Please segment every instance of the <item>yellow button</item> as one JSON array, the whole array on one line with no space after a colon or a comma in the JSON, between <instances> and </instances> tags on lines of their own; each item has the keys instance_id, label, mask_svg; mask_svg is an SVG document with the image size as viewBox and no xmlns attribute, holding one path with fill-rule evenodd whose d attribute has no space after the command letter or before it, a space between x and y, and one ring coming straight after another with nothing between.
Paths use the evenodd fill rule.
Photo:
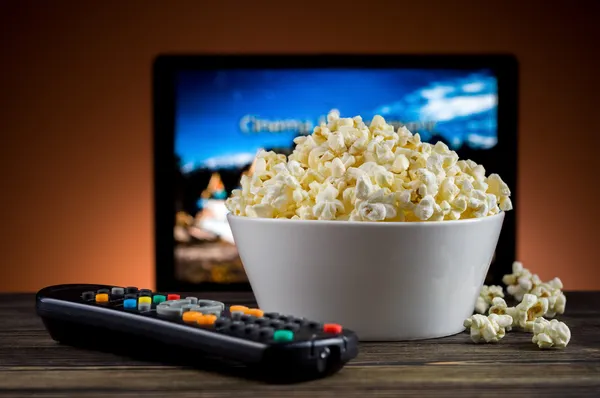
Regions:
<instances>
[{"instance_id":1,"label":"yellow button","mask_svg":"<svg viewBox=\"0 0 600 398\"><path fill-rule=\"evenodd\" d=\"M245 311L245 314L254 316L258 317L262 317L264 314L265 313L261 310L256 308L252 308Z\"/></svg>"},{"instance_id":2,"label":"yellow button","mask_svg":"<svg viewBox=\"0 0 600 398\"><path fill-rule=\"evenodd\" d=\"M109 295L105 293L100 293L102 294L96 294L95 298L97 303L105 303L109 301Z\"/></svg>"},{"instance_id":3,"label":"yellow button","mask_svg":"<svg viewBox=\"0 0 600 398\"><path fill-rule=\"evenodd\" d=\"M186 323L196 323L201 316L202 318L203 314L202 313L195 311L185 311L182 316L182 320Z\"/></svg>"},{"instance_id":4,"label":"yellow button","mask_svg":"<svg viewBox=\"0 0 600 398\"><path fill-rule=\"evenodd\" d=\"M249 308L245 306L237 305L233 305L232 307L231 305L229 309L231 313L236 312L241 312L245 313Z\"/></svg>"},{"instance_id":5,"label":"yellow button","mask_svg":"<svg viewBox=\"0 0 600 398\"><path fill-rule=\"evenodd\" d=\"M215 315L211 314L209 315L204 315L198 318L197 319L197 324L202 325L213 325L215 322L217 318Z\"/></svg>"},{"instance_id":6,"label":"yellow button","mask_svg":"<svg viewBox=\"0 0 600 398\"><path fill-rule=\"evenodd\" d=\"M138 303L141 304L151 304L152 302L152 298L147 296L143 296L138 298Z\"/></svg>"}]
</instances>

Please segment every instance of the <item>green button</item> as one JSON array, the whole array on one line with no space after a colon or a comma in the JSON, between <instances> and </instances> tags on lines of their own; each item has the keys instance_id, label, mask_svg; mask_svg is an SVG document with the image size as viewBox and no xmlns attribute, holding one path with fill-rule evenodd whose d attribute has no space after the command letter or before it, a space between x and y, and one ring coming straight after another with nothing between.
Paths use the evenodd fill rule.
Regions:
<instances>
[{"instance_id":1,"label":"green button","mask_svg":"<svg viewBox=\"0 0 600 398\"><path fill-rule=\"evenodd\" d=\"M285 342L292 341L294 337L294 333L292 331L288 330L277 330L276 332L275 330L273 337L274 341L278 341Z\"/></svg>"},{"instance_id":2,"label":"green button","mask_svg":"<svg viewBox=\"0 0 600 398\"><path fill-rule=\"evenodd\" d=\"M166 301L166 297L163 295L154 295L153 298L153 302L154 304L158 304L162 302Z\"/></svg>"}]
</instances>

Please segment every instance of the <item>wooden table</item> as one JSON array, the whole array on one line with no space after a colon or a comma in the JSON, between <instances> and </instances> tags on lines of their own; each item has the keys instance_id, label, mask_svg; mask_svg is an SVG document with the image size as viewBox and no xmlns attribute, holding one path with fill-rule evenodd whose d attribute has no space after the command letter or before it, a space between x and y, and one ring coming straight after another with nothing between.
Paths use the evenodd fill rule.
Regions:
<instances>
[{"instance_id":1,"label":"wooden table","mask_svg":"<svg viewBox=\"0 0 600 398\"><path fill-rule=\"evenodd\" d=\"M279 385L267 384L234 372L224 374L191 368L137 360L109 353L94 352L60 345L50 339L34 310L34 296L30 294L0 295L0 396L75 397L278 397L289 395L338 397L447 395L456 397L502 395L509 397L537 395L550 396L600 396L600 292L567 292L567 314L561 318L572 330L572 341L563 351L541 351L532 343L530 333L511 332L498 344L472 344L467 333L445 338L419 342L361 343L359 356L339 373L329 378L294 385ZM253 298L245 293L229 294L213 294L204 296L231 303L249 304Z\"/></svg>"}]
</instances>

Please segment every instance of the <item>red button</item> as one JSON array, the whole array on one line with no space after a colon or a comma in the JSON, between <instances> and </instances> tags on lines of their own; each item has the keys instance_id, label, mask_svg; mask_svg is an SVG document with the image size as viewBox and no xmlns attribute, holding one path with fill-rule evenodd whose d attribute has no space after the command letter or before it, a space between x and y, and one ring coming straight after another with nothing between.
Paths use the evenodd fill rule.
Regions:
<instances>
[{"instance_id":1,"label":"red button","mask_svg":"<svg viewBox=\"0 0 600 398\"><path fill-rule=\"evenodd\" d=\"M167 296L167 300L178 300L180 299L180 295L178 294L168 294Z\"/></svg>"},{"instance_id":2,"label":"red button","mask_svg":"<svg viewBox=\"0 0 600 398\"><path fill-rule=\"evenodd\" d=\"M342 327L341 325L329 323L330 324L324 324L323 329L324 332L329 333L340 334L342 331Z\"/></svg>"}]
</instances>

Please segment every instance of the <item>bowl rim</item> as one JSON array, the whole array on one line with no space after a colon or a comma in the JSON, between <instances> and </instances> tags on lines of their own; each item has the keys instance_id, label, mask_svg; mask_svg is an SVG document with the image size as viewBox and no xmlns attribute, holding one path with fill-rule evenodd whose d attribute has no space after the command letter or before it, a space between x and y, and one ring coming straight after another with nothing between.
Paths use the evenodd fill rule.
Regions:
<instances>
[{"instance_id":1,"label":"bowl rim","mask_svg":"<svg viewBox=\"0 0 600 398\"><path fill-rule=\"evenodd\" d=\"M346 220L342 221L330 220L296 220L281 218L264 218L241 216L235 215L230 212L227 213L228 220L239 220L242 222L265 223L280 223L285 224L294 223L304 225L334 225L338 226L343 225L347 225L352 227L361 226L395 227L402 226L406 227L429 226L451 225L472 224L478 223L491 222L497 219L504 219L506 211L501 211L494 215L476 218L453 220L431 221L392 222L360 221L352 221Z\"/></svg>"}]
</instances>

